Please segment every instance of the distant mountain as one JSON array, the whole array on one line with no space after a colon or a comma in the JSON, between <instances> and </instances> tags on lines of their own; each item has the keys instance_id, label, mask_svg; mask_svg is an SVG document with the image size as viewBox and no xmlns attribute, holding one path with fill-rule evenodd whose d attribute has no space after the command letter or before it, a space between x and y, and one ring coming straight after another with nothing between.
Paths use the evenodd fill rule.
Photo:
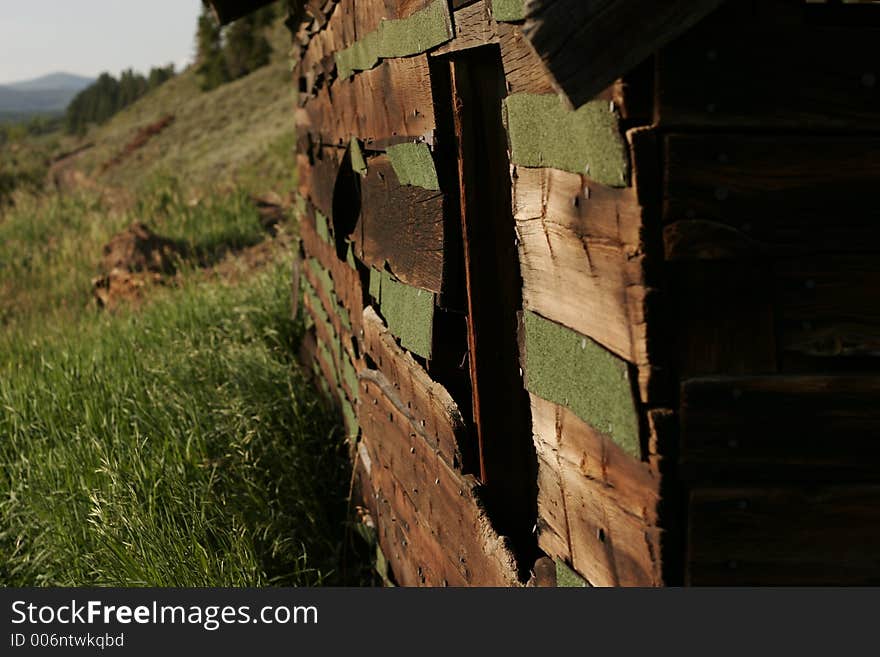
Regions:
<instances>
[{"instance_id":1,"label":"distant mountain","mask_svg":"<svg viewBox=\"0 0 880 657\"><path fill-rule=\"evenodd\" d=\"M35 79L0 85L0 116L9 116L22 117L39 114L57 114L63 112L75 95L93 82L91 78L64 73L53 73Z\"/></svg>"},{"instance_id":2,"label":"distant mountain","mask_svg":"<svg viewBox=\"0 0 880 657\"><path fill-rule=\"evenodd\" d=\"M91 84L95 80L92 78L61 72L56 72L39 77L35 79L11 83L6 83L0 86L3 86L21 91L35 91L59 89L73 90L78 92Z\"/></svg>"}]
</instances>

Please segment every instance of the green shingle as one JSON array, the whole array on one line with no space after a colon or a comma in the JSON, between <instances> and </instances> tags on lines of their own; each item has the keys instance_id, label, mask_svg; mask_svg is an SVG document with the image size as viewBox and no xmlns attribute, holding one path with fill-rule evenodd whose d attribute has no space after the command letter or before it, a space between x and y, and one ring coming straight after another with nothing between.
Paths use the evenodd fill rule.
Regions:
<instances>
[{"instance_id":1,"label":"green shingle","mask_svg":"<svg viewBox=\"0 0 880 657\"><path fill-rule=\"evenodd\" d=\"M350 143L350 158L353 171L363 176L367 174L367 165L362 152L358 139L353 137Z\"/></svg>"},{"instance_id":2,"label":"green shingle","mask_svg":"<svg viewBox=\"0 0 880 657\"><path fill-rule=\"evenodd\" d=\"M556 559L556 569L557 587L562 588L583 588L587 587L586 581L582 578L566 564L563 561Z\"/></svg>"},{"instance_id":3,"label":"green shingle","mask_svg":"<svg viewBox=\"0 0 880 657\"><path fill-rule=\"evenodd\" d=\"M600 100L589 102L575 111L568 110L556 95L514 94L504 100L504 115L511 151L511 161L515 164L528 167L548 167L586 175L597 182L614 187L627 186L629 175L627 150L622 136L617 116L612 110L608 101Z\"/></svg>"},{"instance_id":4,"label":"green shingle","mask_svg":"<svg viewBox=\"0 0 880 657\"><path fill-rule=\"evenodd\" d=\"M497 21L502 22L515 22L524 20L526 17L525 0L492 0L491 5L493 18Z\"/></svg>"},{"instance_id":5,"label":"green shingle","mask_svg":"<svg viewBox=\"0 0 880 657\"><path fill-rule=\"evenodd\" d=\"M382 315L391 334L398 338L402 347L429 360L432 352L434 308L434 294L430 292L398 282L389 273L371 270L370 293L377 301Z\"/></svg>"},{"instance_id":6,"label":"green shingle","mask_svg":"<svg viewBox=\"0 0 880 657\"><path fill-rule=\"evenodd\" d=\"M411 185L434 191L439 191L440 187L432 154L428 146L423 143L404 143L388 147L386 153L401 185Z\"/></svg>"},{"instance_id":7,"label":"green shingle","mask_svg":"<svg viewBox=\"0 0 880 657\"><path fill-rule=\"evenodd\" d=\"M343 79L350 77L355 71L368 70L376 66L380 59L404 57L421 53L452 39L454 35L447 0L435 0L430 5L406 18L393 20L382 20L378 28L360 39L350 46L336 53L337 75Z\"/></svg>"},{"instance_id":8,"label":"green shingle","mask_svg":"<svg viewBox=\"0 0 880 657\"><path fill-rule=\"evenodd\" d=\"M523 316L525 335L525 372L527 389L539 397L567 407L596 430L608 436L626 452L636 458L641 458L638 418L629 377L629 365L589 338L529 311L524 311Z\"/></svg>"}]
</instances>

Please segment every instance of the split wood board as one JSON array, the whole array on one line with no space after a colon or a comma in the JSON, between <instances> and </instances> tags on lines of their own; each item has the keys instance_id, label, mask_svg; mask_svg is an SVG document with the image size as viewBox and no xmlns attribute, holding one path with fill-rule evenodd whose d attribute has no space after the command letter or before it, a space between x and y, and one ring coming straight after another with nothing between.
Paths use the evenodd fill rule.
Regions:
<instances>
[{"instance_id":1,"label":"split wood board","mask_svg":"<svg viewBox=\"0 0 880 657\"><path fill-rule=\"evenodd\" d=\"M321 148L316 146L298 156L298 170L300 194L307 199L328 219L332 221L335 190L345 152L341 149L335 147Z\"/></svg>"},{"instance_id":2,"label":"split wood board","mask_svg":"<svg viewBox=\"0 0 880 657\"><path fill-rule=\"evenodd\" d=\"M415 430L452 468L461 468L461 445L468 437L467 429L460 411L447 390L431 379L427 372L404 350L398 345L388 329L372 308L368 307L363 312L363 348L396 391L397 397L405 403L405 409L401 410Z\"/></svg>"},{"instance_id":3,"label":"split wood board","mask_svg":"<svg viewBox=\"0 0 880 657\"><path fill-rule=\"evenodd\" d=\"M647 398L649 381L648 308L650 290L645 282L644 251L641 238L643 215L634 190L609 188L593 183L583 176L557 170L516 167L513 172L514 209L519 247L524 307L590 337L622 358L640 367L640 384L643 398Z\"/></svg>"},{"instance_id":4,"label":"split wood board","mask_svg":"<svg viewBox=\"0 0 880 657\"><path fill-rule=\"evenodd\" d=\"M430 572L439 574L437 585L459 581L476 586L509 586L518 584L515 562L504 540L493 531L479 501L475 481L453 470L419 434L402 411L405 405L395 392L392 384L379 371L368 371L361 374L359 420L372 465L371 479L381 495L392 501L389 509L392 516L405 518L407 527L418 530L416 542L409 554L403 553L399 561L409 563L409 573ZM420 583L420 578L407 577L414 584Z\"/></svg>"},{"instance_id":5,"label":"split wood board","mask_svg":"<svg viewBox=\"0 0 880 657\"><path fill-rule=\"evenodd\" d=\"M367 172L361 182L361 196L359 220L352 235L354 254L364 263L381 270L386 268L404 283L437 293L443 289L445 231L444 226L444 197L442 193L408 185L401 185L386 155L379 155L368 160Z\"/></svg>"},{"instance_id":6,"label":"split wood board","mask_svg":"<svg viewBox=\"0 0 880 657\"><path fill-rule=\"evenodd\" d=\"M312 134L314 140L327 145L347 146L353 137L359 138L369 146L374 142L386 142L396 138L402 140L430 137L435 127L429 68L426 54L413 57L390 59L371 70L359 73L348 79L335 81L329 86L322 87L315 96L307 101L298 121L298 131L302 134Z\"/></svg>"},{"instance_id":7,"label":"split wood board","mask_svg":"<svg viewBox=\"0 0 880 657\"><path fill-rule=\"evenodd\" d=\"M455 28L455 37L450 41L432 50L431 56L443 55L489 44L498 43L497 26L491 16L487 3L481 0L457 9L453 14L453 21Z\"/></svg>"},{"instance_id":8,"label":"split wood board","mask_svg":"<svg viewBox=\"0 0 880 657\"><path fill-rule=\"evenodd\" d=\"M581 420L566 408L531 395L534 440L539 460L539 544L549 555L569 561L593 586L659 586L662 582L657 506L659 499L659 476L651 466L624 453L613 441Z\"/></svg>"}]
</instances>

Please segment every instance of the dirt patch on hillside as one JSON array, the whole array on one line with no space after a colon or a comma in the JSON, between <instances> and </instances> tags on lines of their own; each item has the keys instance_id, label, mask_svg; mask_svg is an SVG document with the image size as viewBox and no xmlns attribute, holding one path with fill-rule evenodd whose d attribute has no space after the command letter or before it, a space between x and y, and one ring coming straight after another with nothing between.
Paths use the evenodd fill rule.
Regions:
<instances>
[{"instance_id":1,"label":"dirt patch on hillside","mask_svg":"<svg viewBox=\"0 0 880 657\"><path fill-rule=\"evenodd\" d=\"M93 299L100 309L113 310L122 305L138 305L145 300L151 289L157 286L176 285L180 283L179 268L184 261L197 264L204 275L235 283L245 279L252 273L271 264L290 251L294 238L289 226L285 226L283 213L279 214L280 208L272 203L266 203L266 214L261 213L268 236L264 241L246 248L229 252L220 261L210 265L201 261L187 244L158 235L143 223L137 222L113 237L103 248L101 261L98 267L100 275L93 279Z\"/></svg>"},{"instance_id":2,"label":"dirt patch on hillside","mask_svg":"<svg viewBox=\"0 0 880 657\"><path fill-rule=\"evenodd\" d=\"M103 249L102 260L99 268L102 274L93 280L93 295L99 307L113 309L122 303L140 302L151 285L164 285L177 271L180 262L188 256L189 250L186 244L157 235L145 224L137 222L124 231L114 236Z\"/></svg>"},{"instance_id":3,"label":"dirt patch on hillside","mask_svg":"<svg viewBox=\"0 0 880 657\"><path fill-rule=\"evenodd\" d=\"M166 115L156 122L140 128L130 142L126 144L123 150L100 167L99 175L120 164L127 158L142 148L154 137L158 135L173 123L175 119L175 115Z\"/></svg>"},{"instance_id":4,"label":"dirt patch on hillside","mask_svg":"<svg viewBox=\"0 0 880 657\"><path fill-rule=\"evenodd\" d=\"M87 143L59 156L51 163L47 176L47 188L63 194L84 190L100 194L101 203L108 208L124 209L130 207L133 203L133 195L131 190L119 187L110 187L99 182L81 168L82 158L86 155L95 147L95 143Z\"/></svg>"},{"instance_id":5,"label":"dirt patch on hillside","mask_svg":"<svg viewBox=\"0 0 880 657\"><path fill-rule=\"evenodd\" d=\"M292 206L293 200L291 196L284 200L278 193L270 192L259 196L255 195L251 196L251 200L259 213L261 226L270 234L274 236L278 233L278 227L285 222L287 215L287 210Z\"/></svg>"},{"instance_id":6,"label":"dirt patch on hillside","mask_svg":"<svg viewBox=\"0 0 880 657\"><path fill-rule=\"evenodd\" d=\"M133 272L147 271L168 274L175 273L179 259L187 257L188 250L185 243L157 235L146 225L140 222L135 222L129 228L113 237L103 250L102 269L107 272L120 268Z\"/></svg>"}]
</instances>

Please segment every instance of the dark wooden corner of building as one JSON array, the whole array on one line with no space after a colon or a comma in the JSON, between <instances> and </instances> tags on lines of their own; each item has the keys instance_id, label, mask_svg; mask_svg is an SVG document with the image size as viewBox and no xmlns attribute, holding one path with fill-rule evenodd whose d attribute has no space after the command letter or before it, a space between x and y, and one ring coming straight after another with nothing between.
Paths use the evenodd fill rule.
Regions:
<instances>
[{"instance_id":1,"label":"dark wooden corner of building","mask_svg":"<svg viewBox=\"0 0 880 657\"><path fill-rule=\"evenodd\" d=\"M523 33L544 62L559 89L574 107L579 107L592 99L617 79L630 71L654 52L685 32L720 6L724 0L657 0L647 3L642 0L528 0L526 4L527 19L523 27Z\"/></svg>"}]
</instances>

